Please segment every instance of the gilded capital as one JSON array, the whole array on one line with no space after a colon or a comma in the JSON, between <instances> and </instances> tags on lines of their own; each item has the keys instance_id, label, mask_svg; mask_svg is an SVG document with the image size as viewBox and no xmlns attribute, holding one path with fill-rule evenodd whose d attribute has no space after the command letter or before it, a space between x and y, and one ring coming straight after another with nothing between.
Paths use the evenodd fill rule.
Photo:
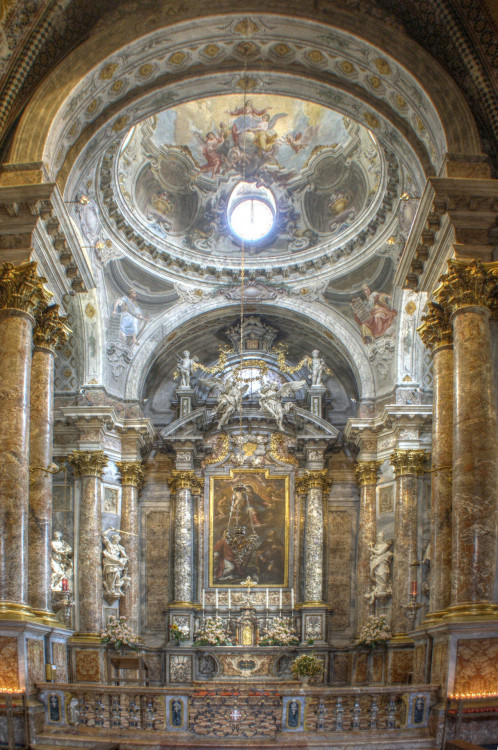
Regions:
<instances>
[{"instance_id":1,"label":"gilded capital","mask_svg":"<svg viewBox=\"0 0 498 750\"><path fill-rule=\"evenodd\" d=\"M116 463L121 475L121 484L130 486L139 487L143 484L144 474L144 469L142 463L139 461L122 461Z\"/></svg>"},{"instance_id":2,"label":"gilded capital","mask_svg":"<svg viewBox=\"0 0 498 750\"><path fill-rule=\"evenodd\" d=\"M68 462L73 466L76 476L96 476L101 477L108 460L107 457L102 450L97 451L73 451L68 457Z\"/></svg>"},{"instance_id":3,"label":"gilded capital","mask_svg":"<svg viewBox=\"0 0 498 750\"><path fill-rule=\"evenodd\" d=\"M426 347L433 351L443 346L451 346L453 342L453 331L449 315L442 305L431 302L428 307L429 307L428 313L422 317L422 324L416 329Z\"/></svg>"},{"instance_id":4,"label":"gilded capital","mask_svg":"<svg viewBox=\"0 0 498 750\"><path fill-rule=\"evenodd\" d=\"M376 485L378 473L382 462L378 461L373 460L369 461L356 461L354 468L356 480L359 486L372 485Z\"/></svg>"},{"instance_id":5,"label":"gilded capital","mask_svg":"<svg viewBox=\"0 0 498 750\"><path fill-rule=\"evenodd\" d=\"M37 308L46 306L53 295L42 285L47 282L44 277L37 276L37 264L33 262L27 262L16 265L10 262L5 262L0 269L0 309L14 309L34 316Z\"/></svg>"},{"instance_id":6,"label":"gilded capital","mask_svg":"<svg viewBox=\"0 0 498 750\"><path fill-rule=\"evenodd\" d=\"M441 283L435 293L437 302L451 313L466 307L473 306L494 307L497 303L498 279L498 262L480 262L476 260L468 262L451 258L448 262L448 272L439 278Z\"/></svg>"},{"instance_id":7,"label":"gilded capital","mask_svg":"<svg viewBox=\"0 0 498 750\"><path fill-rule=\"evenodd\" d=\"M319 489L323 491L327 491L331 484L331 480L329 479L327 470L315 470L313 471L306 471L302 477L296 478L296 491L300 494L307 494L310 489Z\"/></svg>"},{"instance_id":8,"label":"gilded capital","mask_svg":"<svg viewBox=\"0 0 498 750\"><path fill-rule=\"evenodd\" d=\"M42 310L38 310L36 314L36 324L33 331L33 341L36 346L47 348L53 351L58 347L62 346L66 342L71 330L67 325L67 317L59 315L59 305L52 305Z\"/></svg>"},{"instance_id":9,"label":"gilded capital","mask_svg":"<svg viewBox=\"0 0 498 750\"><path fill-rule=\"evenodd\" d=\"M399 476L403 475L412 474L418 475L426 472L428 453L422 450L395 450L390 458L390 462L394 469L395 476Z\"/></svg>"},{"instance_id":10,"label":"gilded capital","mask_svg":"<svg viewBox=\"0 0 498 750\"><path fill-rule=\"evenodd\" d=\"M176 493L179 489L190 489L193 494L200 494L202 491L203 482L196 476L194 471L185 471L173 470L169 482L172 492Z\"/></svg>"}]
</instances>

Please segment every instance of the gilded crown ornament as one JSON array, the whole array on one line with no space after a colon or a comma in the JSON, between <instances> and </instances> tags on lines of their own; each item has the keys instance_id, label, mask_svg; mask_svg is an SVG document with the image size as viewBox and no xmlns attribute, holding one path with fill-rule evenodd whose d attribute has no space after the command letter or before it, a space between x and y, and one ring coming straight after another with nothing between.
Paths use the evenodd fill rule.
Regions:
<instances>
[{"instance_id":1,"label":"gilded crown ornament","mask_svg":"<svg viewBox=\"0 0 498 750\"><path fill-rule=\"evenodd\" d=\"M428 306L428 313L422 317L422 323L417 329L419 335L426 347L433 351L443 346L451 346L453 342L453 332L449 316L447 312L442 305L432 302Z\"/></svg>"}]
</instances>

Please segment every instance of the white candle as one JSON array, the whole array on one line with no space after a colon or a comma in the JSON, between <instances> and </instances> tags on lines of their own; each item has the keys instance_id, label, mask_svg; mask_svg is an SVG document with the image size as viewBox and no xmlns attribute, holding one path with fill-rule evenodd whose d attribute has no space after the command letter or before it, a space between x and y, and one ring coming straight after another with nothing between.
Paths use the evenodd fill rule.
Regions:
<instances>
[{"instance_id":1,"label":"white candle","mask_svg":"<svg viewBox=\"0 0 498 750\"><path fill-rule=\"evenodd\" d=\"M266 591L266 608L268 611L269 605L269 590L267 586Z\"/></svg>"},{"instance_id":2,"label":"white candle","mask_svg":"<svg viewBox=\"0 0 498 750\"><path fill-rule=\"evenodd\" d=\"M292 587L291 592L291 609L294 609L294 590Z\"/></svg>"},{"instance_id":3,"label":"white candle","mask_svg":"<svg viewBox=\"0 0 498 750\"><path fill-rule=\"evenodd\" d=\"M280 587L279 594L279 609L282 609L282 590Z\"/></svg>"},{"instance_id":4,"label":"white candle","mask_svg":"<svg viewBox=\"0 0 498 750\"><path fill-rule=\"evenodd\" d=\"M230 611L231 607L231 589L228 589L228 608Z\"/></svg>"},{"instance_id":5,"label":"white candle","mask_svg":"<svg viewBox=\"0 0 498 750\"><path fill-rule=\"evenodd\" d=\"M205 589L203 589L202 592L202 608L204 611L205 607Z\"/></svg>"},{"instance_id":6,"label":"white candle","mask_svg":"<svg viewBox=\"0 0 498 750\"><path fill-rule=\"evenodd\" d=\"M215 593L215 605L217 611L219 604L219 599L218 588L216 588Z\"/></svg>"}]
</instances>

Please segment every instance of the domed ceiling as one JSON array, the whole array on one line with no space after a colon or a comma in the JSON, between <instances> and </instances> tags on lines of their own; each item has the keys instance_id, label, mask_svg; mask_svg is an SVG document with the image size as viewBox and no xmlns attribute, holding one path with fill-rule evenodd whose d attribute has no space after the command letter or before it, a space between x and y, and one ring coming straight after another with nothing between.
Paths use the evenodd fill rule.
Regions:
<instances>
[{"instance_id":1,"label":"domed ceiling","mask_svg":"<svg viewBox=\"0 0 498 750\"><path fill-rule=\"evenodd\" d=\"M220 278L220 269L239 271L243 249L247 270L281 269L305 262L310 265L319 258L334 263L347 254L349 261L371 246L379 226L386 230L398 179L396 161L389 163L384 150L369 130L353 120L321 105L285 96L247 95L240 94L197 100L170 108L134 126L122 141L118 151L114 146L102 163L114 181L114 190L104 190L109 178L101 180L103 202L116 229L127 238L122 244L129 257L144 256L144 244L154 259L156 268L185 264L204 275Z\"/></svg>"}]
</instances>

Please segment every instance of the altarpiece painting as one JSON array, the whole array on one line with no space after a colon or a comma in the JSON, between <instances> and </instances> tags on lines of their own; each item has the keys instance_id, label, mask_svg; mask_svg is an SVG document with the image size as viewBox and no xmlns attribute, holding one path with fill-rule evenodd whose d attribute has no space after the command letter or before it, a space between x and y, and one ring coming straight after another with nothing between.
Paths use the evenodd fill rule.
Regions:
<instances>
[{"instance_id":1,"label":"altarpiece painting","mask_svg":"<svg viewBox=\"0 0 498 750\"><path fill-rule=\"evenodd\" d=\"M268 470L249 469L245 470L231 470L229 475L211 477L209 499L209 584L217 587L238 585L249 576L260 587L288 586L289 514L289 477L280 475L272 476ZM238 527L247 540L251 537L252 541L244 555L237 554L230 542L231 536Z\"/></svg>"}]
</instances>

